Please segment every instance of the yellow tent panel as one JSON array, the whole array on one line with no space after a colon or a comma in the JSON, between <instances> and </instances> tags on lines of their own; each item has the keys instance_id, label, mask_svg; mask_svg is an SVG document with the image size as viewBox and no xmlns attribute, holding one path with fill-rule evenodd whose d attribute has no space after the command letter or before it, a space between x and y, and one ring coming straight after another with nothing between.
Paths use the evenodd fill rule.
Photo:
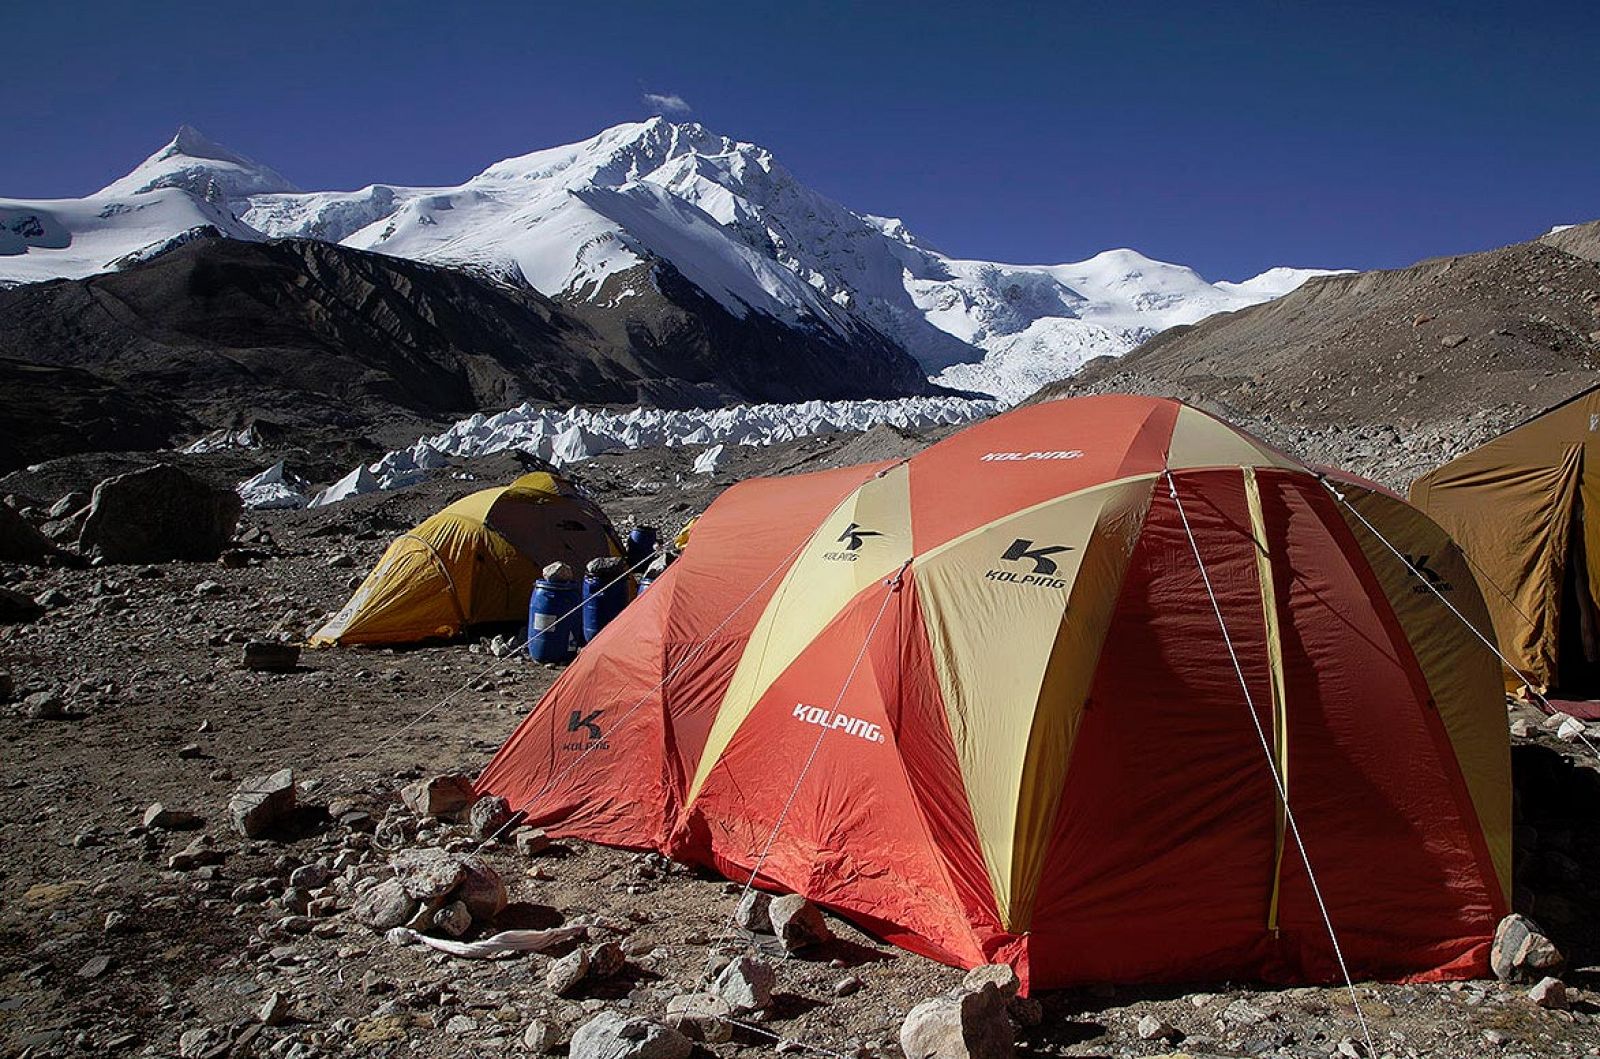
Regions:
<instances>
[{"instance_id":1,"label":"yellow tent panel","mask_svg":"<svg viewBox=\"0 0 1600 1059\"><path fill-rule=\"evenodd\" d=\"M1500 650L1516 669L1506 674L1508 687L1515 689L1526 679L1541 692L1557 686L1588 691L1600 678L1600 449L1589 450L1600 438L1600 387L1576 397L1417 479L1409 498L1457 540L1482 585Z\"/></svg>"},{"instance_id":2,"label":"yellow tent panel","mask_svg":"<svg viewBox=\"0 0 1600 1059\"><path fill-rule=\"evenodd\" d=\"M449 505L394 541L349 600L310 640L313 645L410 643L453 636L474 625L524 620L534 580L545 565L560 560L580 569L592 558L620 554L613 528L601 510L563 479L547 472L534 472L504 487L481 490Z\"/></svg>"}]
</instances>

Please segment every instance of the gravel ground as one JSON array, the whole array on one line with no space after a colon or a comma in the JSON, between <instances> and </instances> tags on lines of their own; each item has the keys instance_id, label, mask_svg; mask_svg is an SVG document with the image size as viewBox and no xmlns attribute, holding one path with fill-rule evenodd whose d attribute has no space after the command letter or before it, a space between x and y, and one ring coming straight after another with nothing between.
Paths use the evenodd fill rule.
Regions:
<instances>
[{"instance_id":1,"label":"gravel ground","mask_svg":"<svg viewBox=\"0 0 1600 1059\"><path fill-rule=\"evenodd\" d=\"M245 568L189 563L84 569L0 567L0 581L31 596L57 593L42 620L0 628L0 667L14 675L16 699L45 690L61 696L65 718L31 720L17 701L0 710L0 1047L9 1055L120 1054L309 1057L352 1051L420 1057L523 1051L526 1026L545 1018L565 1035L601 1008L660 1017L669 998L698 989L708 970L749 945L730 923L738 895L730 883L635 854L566 841L531 859L500 845L485 854L507 882L512 903L496 927L592 922L591 936L625 943L629 968L566 999L545 987L546 955L472 962L390 943L344 911L305 919L280 902L290 870L345 854L364 871L384 862L358 814L404 821L395 792L417 776L478 771L557 674L523 658L493 659L480 640L417 649L308 652L292 674L250 673L238 665L244 640L301 630L337 605L392 535L451 497L517 470L506 456L462 469L481 481L449 479L316 512L247 514L242 530L263 557ZM1570 1010L1542 1010L1518 986L1489 981L1428 985L1359 984L1357 992L1381 1054L1408 1056L1600 1056L1600 979L1588 966L1600 957L1592 921L1600 870L1600 772L1518 706L1511 719L1531 722L1518 743L1518 907L1537 915L1571 957ZM1023 1055L1134 1056L1172 1053L1314 1057L1357 1054L1355 1012L1342 988L1263 990L1238 983L1204 982L1183 989L1082 989L1042 995L1042 1021L1018 1031ZM728 1057L785 1046L898 1057L898 1024L913 1005L959 982L960 973L892 948L834 919L835 942L777 963L779 1001L760 1026L702 1050ZM905 455L923 441L877 431L740 453L715 477L689 476L692 450L616 454L582 465L580 478L622 525L640 519L672 530L735 477ZM227 827L227 799L244 779L293 767L304 806L289 830L268 840L242 840ZM56 466L0 485L46 503L87 470ZM142 814L153 801L202 818L196 830L145 829ZM203 835L219 863L180 872L168 860ZM468 843L464 827L427 827L414 844ZM1136 1027L1148 1015L1171 1026L1179 1041L1141 1040ZM287 998L289 1019L267 1026L260 1009L275 992Z\"/></svg>"}]
</instances>

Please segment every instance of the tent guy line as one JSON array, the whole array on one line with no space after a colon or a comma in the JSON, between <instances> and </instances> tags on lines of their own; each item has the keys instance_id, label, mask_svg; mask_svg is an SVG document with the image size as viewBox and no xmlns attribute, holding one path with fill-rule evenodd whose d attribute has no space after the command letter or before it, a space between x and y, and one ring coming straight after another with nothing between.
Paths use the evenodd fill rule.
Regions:
<instances>
[{"instance_id":1,"label":"tent guy line","mask_svg":"<svg viewBox=\"0 0 1600 1059\"><path fill-rule=\"evenodd\" d=\"M1409 573L1427 587L1475 637L1495 655L1506 668L1517 676L1547 714L1575 720L1571 715L1555 707L1537 687L1530 676L1513 664L1494 642L1477 629L1440 591L1429 579L1421 574L1394 545L1348 502L1343 493L1324 477L1318 476L1322 483L1339 502L1353 513L1367 528L1401 563ZM1577 733L1578 737L1596 757L1600 759L1600 751L1580 728ZM1502 595L1506 594L1496 586Z\"/></svg>"},{"instance_id":2,"label":"tent guy line","mask_svg":"<svg viewBox=\"0 0 1600 1059\"><path fill-rule=\"evenodd\" d=\"M737 910L752 889L793 804L795 798L814 761L824 739L831 729L824 725L819 731L808 756L799 772L783 806L740 894L729 919L736 924ZM855 658L833 702L832 712L837 714L842 706L844 698L868 650L890 602L899 591L912 560L906 559L892 577L883 582L885 590L879 609L865 635Z\"/></svg>"},{"instance_id":3,"label":"tent guy line","mask_svg":"<svg viewBox=\"0 0 1600 1059\"><path fill-rule=\"evenodd\" d=\"M507 665L509 660L525 649L531 637L531 632L503 658L496 659L480 672L470 677L432 706L400 728L384 737L356 758L356 764L361 762L445 706L458 695L485 679L496 674ZM637 570L665 552L666 548L664 543L622 571L598 591L603 591L614 586ZM582 610L581 603L556 619L561 622Z\"/></svg>"},{"instance_id":4,"label":"tent guy line","mask_svg":"<svg viewBox=\"0 0 1600 1059\"><path fill-rule=\"evenodd\" d=\"M1327 932L1365 1042L1368 1057L1378 1055L1367 1021L1340 943L1292 809L1283 779L1275 762L1233 641L1176 485L1174 477L1169 467L1164 472L1172 499L1194 557L1232 665L1239 682L1247 709L1264 755L1287 822L1307 873L1307 878Z\"/></svg>"}]
</instances>

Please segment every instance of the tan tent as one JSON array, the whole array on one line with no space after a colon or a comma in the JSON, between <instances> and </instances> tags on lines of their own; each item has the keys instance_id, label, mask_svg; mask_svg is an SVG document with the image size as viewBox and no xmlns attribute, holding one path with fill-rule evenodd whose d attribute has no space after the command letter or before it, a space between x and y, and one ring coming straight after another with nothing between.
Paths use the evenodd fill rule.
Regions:
<instances>
[{"instance_id":1,"label":"tan tent","mask_svg":"<svg viewBox=\"0 0 1600 1059\"><path fill-rule=\"evenodd\" d=\"M1600 599L1600 390L1597 386L1419 478L1411 487L1410 500L1446 529L1470 559L1489 609L1501 651L1541 693L1553 687L1591 691L1600 681L1600 628L1596 621L1596 601ZM1431 578L1426 556L1414 556L1412 562ZM1508 688L1523 684L1519 675L1507 672Z\"/></svg>"},{"instance_id":2,"label":"tan tent","mask_svg":"<svg viewBox=\"0 0 1600 1059\"><path fill-rule=\"evenodd\" d=\"M534 582L544 564L562 560L581 570L590 559L621 553L613 528L603 512L564 479L546 471L523 476L508 486L482 490L455 501L394 541L345 606L311 637L312 645L410 643L456 635L472 625L525 620Z\"/></svg>"}]
</instances>

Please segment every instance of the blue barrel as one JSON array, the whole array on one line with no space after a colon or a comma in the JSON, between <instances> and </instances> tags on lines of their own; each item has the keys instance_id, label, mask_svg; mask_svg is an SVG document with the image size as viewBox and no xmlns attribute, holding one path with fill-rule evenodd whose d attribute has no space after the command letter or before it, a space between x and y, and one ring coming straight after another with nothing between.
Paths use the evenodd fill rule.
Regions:
<instances>
[{"instance_id":1,"label":"blue barrel","mask_svg":"<svg viewBox=\"0 0 1600 1059\"><path fill-rule=\"evenodd\" d=\"M585 643L591 642L614 617L620 613L629 601L630 578L623 577L608 585L615 575L590 575L584 576L583 587L582 630Z\"/></svg>"},{"instance_id":2,"label":"blue barrel","mask_svg":"<svg viewBox=\"0 0 1600 1059\"><path fill-rule=\"evenodd\" d=\"M558 663L569 661L573 655L582 632L582 624L578 611L582 605L582 587L576 582L557 581L537 580L530 600L527 650L529 657L538 662Z\"/></svg>"},{"instance_id":3,"label":"blue barrel","mask_svg":"<svg viewBox=\"0 0 1600 1059\"><path fill-rule=\"evenodd\" d=\"M629 567L636 567L649 555L655 551L657 543L657 534L655 528L648 526L637 526L628 533L626 550Z\"/></svg>"},{"instance_id":4,"label":"blue barrel","mask_svg":"<svg viewBox=\"0 0 1600 1059\"><path fill-rule=\"evenodd\" d=\"M638 579L636 595L641 595L652 585L654 578L649 576L643 576Z\"/></svg>"}]
</instances>

